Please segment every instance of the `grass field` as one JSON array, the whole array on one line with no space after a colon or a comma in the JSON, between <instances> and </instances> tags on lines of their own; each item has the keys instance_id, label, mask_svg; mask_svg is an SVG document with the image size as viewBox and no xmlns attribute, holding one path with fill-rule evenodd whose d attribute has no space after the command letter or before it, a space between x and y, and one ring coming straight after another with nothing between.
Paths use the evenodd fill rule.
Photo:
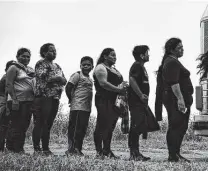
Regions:
<instances>
[{"instance_id":1,"label":"grass field","mask_svg":"<svg viewBox=\"0 0 208 171\"><path fill-rule=\"evenodd\" d=\"M208 151L207 138L194 136L191 123L184 139L182 150L182 154L191 160L191 163L180 162L176 163L171 163L167 161L167 150L165 136L168 122L164 121L161 124L161 130L157 132L148 134L148 140L140 140L140 148L142 153L147 156L151 157L151 160L147 162L139 162L129 161L129 150L127 144L127 135L122 134L120 130L120 125L118 124L114 132L112 145L112 149L120 159L116 160L106 158L102 160L95 157L95 150L92 136L95 124L95 118L91 117L83 149L84 157L72 156L66 157L63 152L67 149L67 125L68 117L64 115L59 114L52 129L50 146L51 150L56 155L47 157L40 155L33 155L31 136L32 123L27 133L27 137L25 146L25 150L28 154L23 155L10 153L0 153L0 170L32 170L51 171L55 170L59 171L71 170L76 171L89 170L93 170L97 171L102 170L110 171L111 170L140 171L144 171L148 170L152 171L157 170L175 170L179 171L184 170L190 171L201 170L208 170Z\"/></svg>"}]
</instances>

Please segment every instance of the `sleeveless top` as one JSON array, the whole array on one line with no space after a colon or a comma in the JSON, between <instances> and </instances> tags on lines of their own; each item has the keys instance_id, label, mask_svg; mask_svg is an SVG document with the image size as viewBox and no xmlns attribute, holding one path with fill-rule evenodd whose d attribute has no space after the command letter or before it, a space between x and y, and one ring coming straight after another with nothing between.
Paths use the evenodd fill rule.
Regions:
<instances>
[{"instance_id":1,"label":"sleeveless top","mask_svg":"<svg viewBox=\"0 0 208 171\"><path fill-rule=\"evenodd\" d=\"M16 95L18 101L33 101L34 99L34 94L35 82L35 78L28 75L25 70L18 68L18 70L16 78L14 81L14 88ZM11 100L12 100L10 95L8 93L8 101ZM29 67L25 68L28 69L32 70L33 69Z\"/></svg>"},{"instance_id":2,"label":"sleeveless top","mask_svg":"<svg viewBox=\"0 0 208 171\"><path fill-rule=\"evenodd\" d=\"M118 93L111 91L105 89L101 87L99 83L97 78L96 77L95 72L93 75L95 88L96 92L96 95L109 100L115 100L117 95L118 95ZM107 72L107 81L112 84L112 85L117 86L122 83L123 79L122 75L116 70L116 72L113 72L108 68L104 65L102 65L106 68Z\"/></svg>"}]
</instances>

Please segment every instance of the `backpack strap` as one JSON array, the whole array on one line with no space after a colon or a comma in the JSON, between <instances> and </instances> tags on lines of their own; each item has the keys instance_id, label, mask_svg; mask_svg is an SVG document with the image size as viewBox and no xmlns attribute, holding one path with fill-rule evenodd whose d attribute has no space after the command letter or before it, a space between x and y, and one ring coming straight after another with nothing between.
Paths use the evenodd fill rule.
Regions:
<instances>
[{"instance_id":1,"label":"backpack strap","mask_svg":"<svg viewBox=\"0 0 208 171\"><path fill-rule=\"evenodd\" d=\"M77 73L79 74L79 78L77 83L75 84L73 90L72 88L69 93L69 86L70 85L68 81L65 87L65 90L66 94L69 99L69 104L72 97L71 96L72 92L73 94L76 89L78 85L80 78L80 71L77 72L71 75L72 76Z\"/></svg>"},{"instance_id":2,"label":"backpack strap","mask_svg":"<svg viewBox=\"0 0 208 171\"><path fill-rule=\"evenodd\" d=\"M77 83L74 87L74 92L77 87L80 80L80 71L75 72L79 74L79 78Z\"/></svg>"}]
</instances>

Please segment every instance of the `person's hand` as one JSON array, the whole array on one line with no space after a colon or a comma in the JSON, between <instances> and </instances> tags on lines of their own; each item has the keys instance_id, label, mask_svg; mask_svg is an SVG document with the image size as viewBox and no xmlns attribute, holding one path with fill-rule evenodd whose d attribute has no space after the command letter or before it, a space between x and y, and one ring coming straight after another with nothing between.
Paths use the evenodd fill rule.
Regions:
<instances>
[{"instance_id":1,"label":"person's hand","mask_svg":"<svg viewBox=\"0 0 208 171\"><path fill-rule=\"evenodd\" d=\"M122 86L126 88L126 90L129 86L129 83L127 81L123 81L122 84Z\"/></svg>"},{"instance_id":2,"label":"person's hand","mask_svg":"<svg viewBox=\"0 0 208 171\"><path fill-rule=\"evenodd\" d=\"M161 128L163 123L162 121L161 121L157 121L157 123L158 123Z\"/></svg>"},{"instance_id":3,"label":"person's hand","mask_svg":"<svg viewBox=\"0 0 208 171\"><path fill-rule=\"evenodd\" d=\"M49 82L56 82L60 81L61 77L62 76L55 76L51 77L48 81Z\"/></svg>"},{"instance_id":4,"label":"person's hand","mask_svg":"<svg viewBox=\"0 0 208 171\"><path fill-rule=\"evenodd\" d=\"M71 99L68 99L68 104L70 108L71 106Z\"/></svg>"},{"instance_id":5,"label":"person's hand","mask_svg":"<svg viewBox=\"0 0 208 171\"><path fill-rule=\"evenodd\" d=\"M140 98L142 102L146 105L148 104L148 96L146 94L142 94L142 96Z\"/></svg>"},{"instance_id":6,"label":"person's hand","mask_svg":"<svg viewBox=\"0 0 208 171\"><path fill-rule=\"evenodd\" d=\"M126 88L122 86L123 87L119 87L119 94L124 95L126 94Z\"/></svg>"},{"instance_id":7,"label":"person's hand","mask_svg":"<svg viewBox=\"0 0 208 171\"><path fill-rule=\"evenodd\" d=\"M177 102L179 111L183 112L184 114L186 112L186 108L185 103L183 99L178 99L178 101Z\"/></svg>"},{"instance_id":8,"label":"person's hand","mask_svg":"<svg viewBox=\"0 0 208 171\"><path fill-rule=\"evenodd\" d=\"M118 87L120 90L119 89L119 94L124 95L126 95L128 86L129 86L127 81L123 81Z\"/></svg>"},{"instance_id":9,"label":"person's hand","mask_svg":"<svg viewBox=\"0 0 208 171\"><path fill-rule=\"evenodd\" d=\"M12 110L16 110L15 111L19 110L19 101L17 99L13 99L12 102Z\"/></svg>"}]
</instances>

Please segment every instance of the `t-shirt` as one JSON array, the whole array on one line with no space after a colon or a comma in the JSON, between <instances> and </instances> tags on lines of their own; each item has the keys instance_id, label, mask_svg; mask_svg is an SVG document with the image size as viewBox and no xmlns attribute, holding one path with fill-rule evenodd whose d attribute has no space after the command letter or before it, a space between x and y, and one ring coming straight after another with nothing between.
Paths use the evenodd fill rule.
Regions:
<instances>
[{"instance_id":1,"label":"t-shirt","mask_svg":"<svg viewBox=\"0 0 208 171\"><path fill-rule=\"evenodd\" d=\"M162 73L164 86L164 90L172 92L172 90L171 86L175 84L179 83L182 95L183 95L185 103L189 103L187 104L190 105L192 104L192 100L191 96L193 93L193 87L192 83L190 79L190 72L177 60L172 57L168 57L164 62Z\"/></svg>"},{"instance_id":2,"label":"t-shirt","mask_svg":"<svg viewBox=\"0 0 208 171\"><path fill-rule=\"evenodd\" d=\"M37 62L35 67L36 79L36 83L35 96L48 97L52 97L55 99L60 99L64 86L61 84L57 82L48 82L49 79L54 76L60 76L65 77L61 68L58 64L49 62L47 60L43 59L42 59Z\"/></svg>"},{"instance_id":3,"label":"t-shirt","mask_svg":"<svg viewBox=\"0 0 208 171\"><path fill-rule=\"evenodd\" d=\"M144 66L142 66L140 62L136 61L137 62L134 62L130 69L129 76L134 78L142 93L148 96L149 96L149 91L150 91L148 75L146 70ZM134 106L142 103L142 102L138 96L130 86L129 89L129 106Z\"/></svg>"},{"instance_id":4,"label":"t-shirt","mask_svg":"<svg viewBox=\"0 0 208 171\"><path fill-rule=\"evenodd\" d=\"M93 82L91 78L84 75L83 74L82 72L76 72L70 77L69 82L75 85L75 89L72 94L71 108L70 109L71 111L76 110L80 110L84 111L91 112L92 100L93 93L92 89L93 85Z\"/></svg>"}]
</instances>

